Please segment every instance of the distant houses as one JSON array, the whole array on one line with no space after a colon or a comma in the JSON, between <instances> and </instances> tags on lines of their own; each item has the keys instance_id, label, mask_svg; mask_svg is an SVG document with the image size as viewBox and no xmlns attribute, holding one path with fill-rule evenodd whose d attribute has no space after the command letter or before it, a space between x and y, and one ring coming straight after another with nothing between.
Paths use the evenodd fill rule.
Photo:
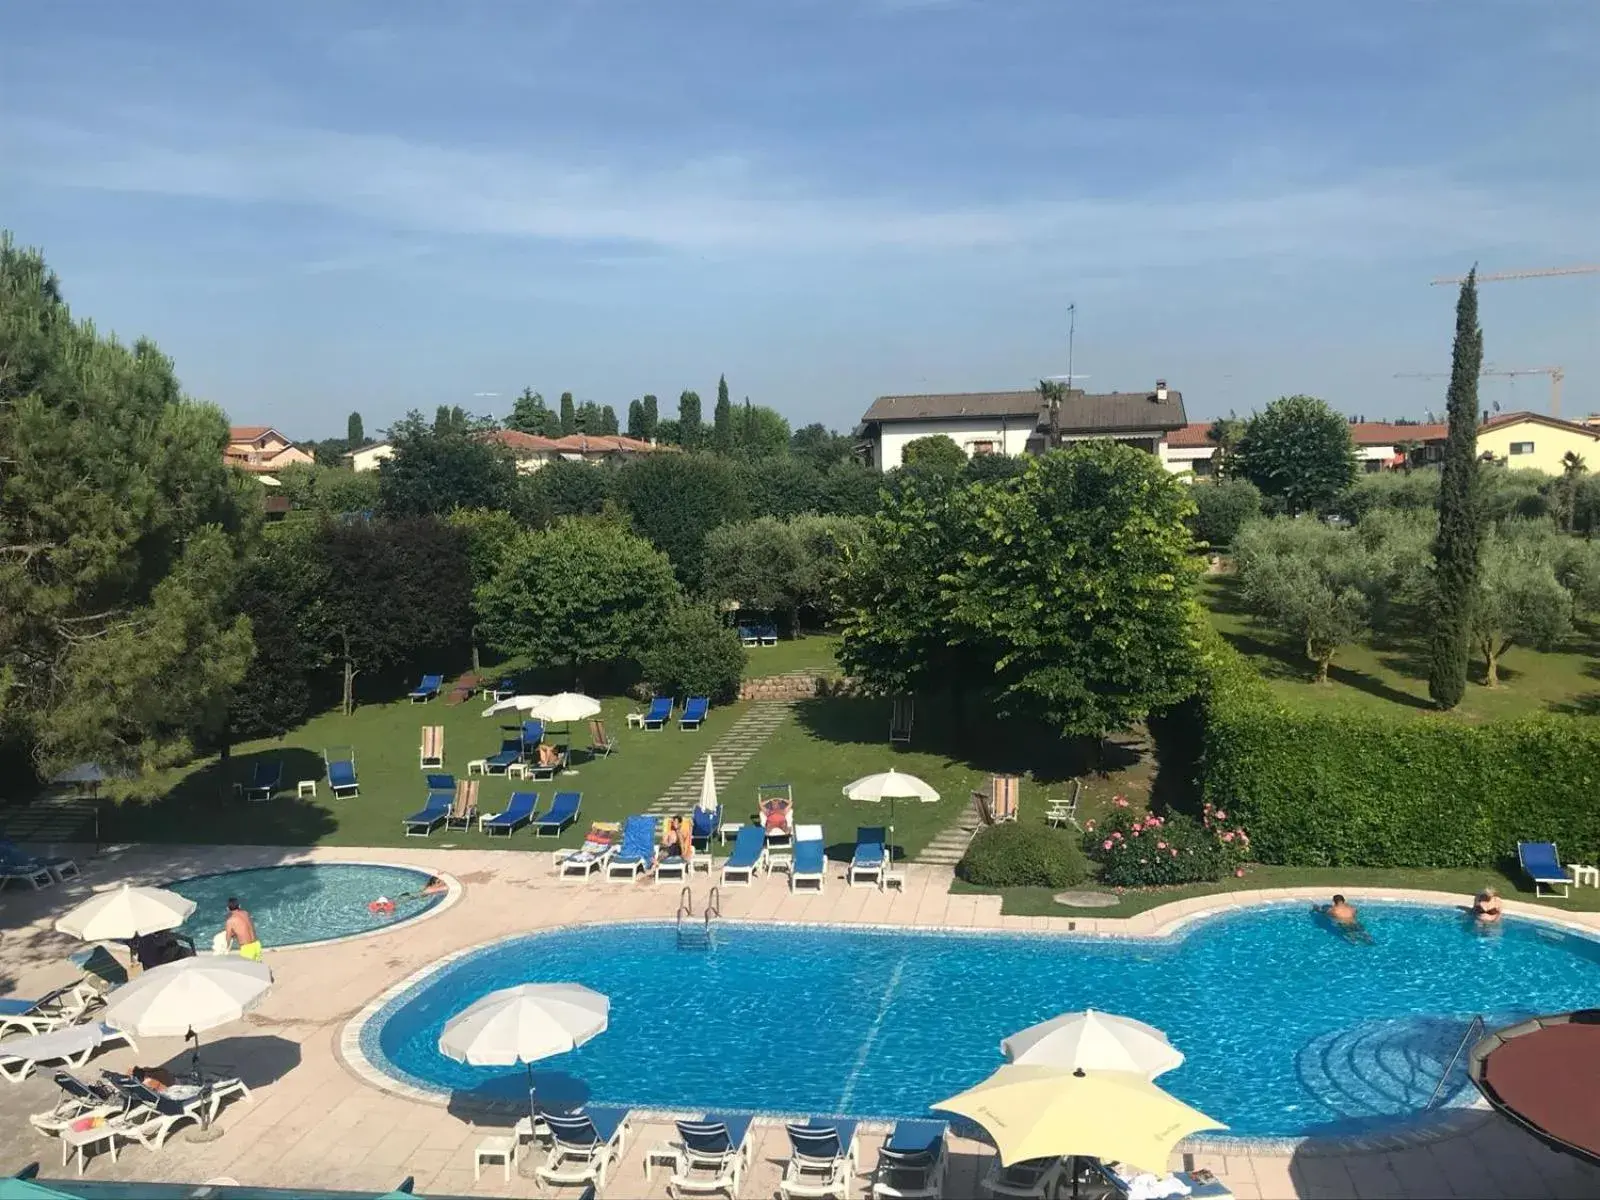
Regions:
<instances>
[{"instance_id":1,"label":"distant houses","mask_svg":"<svg viewBox=\"0 0 1600 1200\"><path fill-rule=\"evenodd\" d=\"M230 428L228 443L223 452L224 462L239 469L262 477L262 481L270 485L276 484L273 473L291 465L313 463L313 456L297 446L270 426L235 426Z\"/></svg>"},{"instance_id":2,"label":"distant houses","mask_svg":"<svg viewBox=\"0 0 1600 1200\"><path fill-rule=\"evenodd\" d=\"M558 460L592 463L619 462L647 454L677 450L672 447L619 435L597 435L575 434L554 438L502 429L483 434L485 439L505 447L516 458L518 472L529 473Z\"/></svg>"},{"instance_id":3,"label":"distant houses","mask_svg":"<svg viewBox=\"0 0 1600 1200\"><path fill-rule=\"evenodd\" d=\"M355 472L364 472L376 470L382 461L393 457L395 449L392 443L387 440L366 445L344 454L342 458Z\"/></svg>"}]
</instances>

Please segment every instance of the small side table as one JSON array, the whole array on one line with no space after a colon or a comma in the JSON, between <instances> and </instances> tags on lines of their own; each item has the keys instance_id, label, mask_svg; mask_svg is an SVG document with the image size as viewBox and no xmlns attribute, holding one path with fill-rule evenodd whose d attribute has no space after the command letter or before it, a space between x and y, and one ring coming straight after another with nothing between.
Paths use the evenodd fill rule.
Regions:
<instances>
[{"instance_id":1,"label":"small side table","mask_svg":"<svg viewBox=\"0 0 1600 1200\"><path fill-rule=\"evenodd\" d=\"M626 724L628 728L644 729L644 714L637 712L629 712L626 717Z\"/></svg>"},{"instance_id":2,"label":"small side table","mask_svg":"<svg viewBox=\"0 0 1600 1200\"><path fill-rule=\"evenodd\" d=\"M314 797L317 795L317 779L306 779L298 781L297 786L297 798Z\"/></svg>"},{"instance_id":3,"label":"small side table","mask_svg":"<svg viewBox=\"0 0 1600 1200\"><path fill-rule=\"evenodd\" d=\"M1572 875L1574 886L1580 887L1586 885L1600 888L1600 867L1588 865L1569 864L1569 869Z\"/></svg>"},{"instance_id":4,"label":"small side table","mask_svg":"<svg viewBox=\"0 0 1600 1200\"><path fill-rule=\"evenodd\" d=\"M521 762L516 762L508 765L506 773L508 779L526 780L528 777L529 765Z\"/></svg>"},{"instance_id":5,"label":"small side table","mask_svg":"<svg viewBox=\"0 0 1600 1200\"><path fill-rule=\"evenodd\" d=\"M476 1146L474 1164L474 1175L475 1181L481 1178L481 1169L485 1159L499 1159L503 1165L505 1181L509 1182L516 1160L520 1143L518 1137L500 1135L485 1138Z\"/></svg>"},{"instance_id":6,"label":"small side table","mask_svg":"<svg viewBox=\"0 0 1600 1200\"><path fill-rule=\"evenodd\" d=\"M483 775L487 774L487 759L478 759L476 760L470 760L467 765L467 775L470 776L474 774Z\"/></svg>"},{"instance_id":7,"label":"small side table","mask_svg":"<svg viewBox=\"0 0 1600 1200\"><path fill-rule=\"evenodd\" d=\"M718 838L724 846L729 840L736 837L740 829L744 826L744 822L732 822L722 824L718 830Z\"/></svg>"},{"instance_id":8,"label":"small side table","mask_svg":"<svg viewBox=\"0 0 1600 1200\"><path fill-rule=\"evenodd\" d=\"M677 1146L667 1143L661 1143L650 1149L645 1156L645 1175L647 1182L651 1179L652 1169L657 1166L666 1166L676 1171L678 1165L679 1153Z\"/></svg>"},{"instance_id":9,"label":"small side table","mask_svg":"<svg viewBox=\"0 0 1600 1200\"><path fill-rule=\"evenodd\" d=\"M90 1147L102 1142L108 1143L113 1163L117 1160L116 1138L118 1134L115 1126L108 1122L83 1130L63 1129L58 1136L62 1144L62 1166L66 1166L75 1151L77 1156L77 1174L81 1177L84 1172L84 1163L86 1152Z\"/></svg>"}]
</instances>

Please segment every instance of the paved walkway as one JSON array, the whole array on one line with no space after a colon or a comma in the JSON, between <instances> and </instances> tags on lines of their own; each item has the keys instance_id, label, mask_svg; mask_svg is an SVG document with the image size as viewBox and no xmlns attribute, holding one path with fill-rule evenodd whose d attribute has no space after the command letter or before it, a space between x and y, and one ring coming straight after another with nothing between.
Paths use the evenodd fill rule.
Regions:
<instances>
[{"instance_id":1,"label":"paved walkway","mask_svg":"<svg viewBox=\"0 0 1600 1200\"><path fill-rule=\"evenodd\" d=\"M83 880L35 893L0 893L0 967L8 993L31 996L74 976L63 956L77 944L53 931L51 922L94 890L127 882L157 882L179 875L296 861L399 861L452 875L460 885L460 899L436 914L389 933L330 946L266 951L276 981L262 1006L234 1025L204 1035L207 1060L244 1076L256 1094L223 1110L221 1139L198 1145L180 1133L156 1153L129 1146L114 1164L102 1155L88 1163L88 1178L202 1182L223 1175L247 1185L385 1191L410 1174L420 1195L545 1196L559 1194L515 1173L508 1182L497 1167L473 1181L473 1152L481 1138L498 1131L492 1119L390 1094L362 1081L340 1058L339 1037L351 1018L380 993L453 950L504 936L581 921L671 917L678 889L647 884L559 883L550 874L548 856L528 849L453 851L418 846L394 849L277 851L266 848L125 848L86 862ZM1591 1197L1600 1195L1600 1172L1554 1153L1489 1111L1446 1140L1404 1149L1324 1155L1285 1155L1196 1145L1191 1157L1227 1181L1239 1200L1303 1197ZM949 894L950 873L911 864L903 894L848 888L834 875L823 894L790 894L781 875L723 893L723 910L730 919L910 925L1154 935L1210 910L1260 901L1261 892L1183 902L1130 919L1004 917L994 897ZM59 1147L27 1126L26 1114L47 1109L56 1096L47 1076L0 1083L0 1171L41 1160L48 1176L59 1173ZM667 1138L670 1127L658 1121L638 1128L603 1196L658 1198L665 1194L665 1172L644 1179L644 1151ZM737 1200L773 1197L786 1150L781 1127L758 1125L754 1164ZM993 1153L979 1143L955 1140L947 1196L972 1197ZM99 1054L83 1073L179 1059L185 1051L178 1039L141 1039L139 1052L116 1050ZM862 1171L875 1165L881 1132L862 1132ZM1354 898L1406 898L1405 891L1345 887ZM1568 914L1574 925L1600 930L1600 914ZM1548 915L1549 911L1514 903L1507 910Z\"/></svg>"},{"instance_id":2,"label":"paved walkway","mask_svg":"<svg viewBox=\"0 0 1600 1200\"><path fill-rule=\"evenodd\" d=\"M763 701L754 703L715 743L709 751L719 786L736 776L772 734L793 713L789 702ZM645 810L649 815L685 814L699 798L704 772L704 761L703 756ZM672 736L671 731L663 730L659 736Z\"/></svg>"}]
</instances>

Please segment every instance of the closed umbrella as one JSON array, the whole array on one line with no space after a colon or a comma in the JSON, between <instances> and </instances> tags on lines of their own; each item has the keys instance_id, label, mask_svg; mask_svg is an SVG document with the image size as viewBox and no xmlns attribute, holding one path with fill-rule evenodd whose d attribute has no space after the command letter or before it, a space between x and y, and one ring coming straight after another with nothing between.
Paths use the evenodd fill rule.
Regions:
<instances>
[{"instance_id":1,"label":"closed umbrella","mask_svg":"<svg viewBox=\"0 0 1600 1200\"><path fill-rule=\"evenodd\" d=\"M119 888L98 893L56 921L55 929L85 941L113 939L131 939L180 926L195 910L196 902L174 892L161 888L124 885Z\"/></svg>"},{"instance_id":2,"label":"closed umbrella","mask_svg":"<svg viewBox=\"0 0 1600 1200\"><path fill-rule=\"evenodd\" d=\"M938 792L920 778L892 770L863 777L845 786L842 790L845 796L853 800L876 803L888 800L890 805L888 828L891 855L894 812L894 801L899 798L914 799L924 802L936 802L940 797Z\"/></svg>"},{"instance_id":3,"label":"closed umbrella","mask_svg":"<svg viewBox=\"0 0 1600 1200\"><path fill-rule=\"evenodd\" d=\"M1001 1042L1000 1050L1010 1062L1071 1070L1132 1072L1151 1079L1182 1064L1185 1056L1170 1043L1163 1031L1131 1018L1088 1010L1065 1014L1015 1033Z\"/></svg>"},{"instance_id":4,"label":"closed umbrella","mask_svg":"<svg viewBox=\"0 0 1600 1200\"><path fill-rule=\"evenodd\" d=\"M608 1021L609 998L581 985L569 983L550 984L525 984L489 993L449 1020L442 1031L437 1048L447 1057L476 1066L509 1066L521 1063L527 1069L531 1117L532 1113L532 1063L574 1049L606 1029Z\"/></svg>"},{"instance_id":5,"label":"closed umbrella","mask_svg":"<svg viewBox=\"0 0 1600 1200\"><path fill-rule=\"evenodd\" d=\"M705 759L705 764L699 800L696 807L707 813L714 813L718 807L717 791L712 758L708 753Z\"/></svg>"},{"instance_id":6,"label":"closed umbrella","mask_svg":"<svg viewBox=\"0 0 1600 1200\"><path fill-rule=\"evenodd\" d=\"M511 711L527 711L533 708L549 699L547 695L540 694L516 695L497 701L483 710L481 716L488 717Z\"/></svg>"},{"instance_id":7,"label":"closed umbrella","mask_svg":"<svg viewBox=\"0 0 1600 1200\"><path fill-rule=\"evenodd\" d=\"M1228 1128L1162 1090L1141 1075L1128 1072L1067 1071L1052 1067L1016 1064L1003 1066L979 1085L931 1106L972 1119L991 1136L1004 1166L1034 1159L1079 1156L1130 1163L1142 1170L1164 1172L1171 1153L1180 1141L1196 1132Z\"/></svg>"}]
</instances>

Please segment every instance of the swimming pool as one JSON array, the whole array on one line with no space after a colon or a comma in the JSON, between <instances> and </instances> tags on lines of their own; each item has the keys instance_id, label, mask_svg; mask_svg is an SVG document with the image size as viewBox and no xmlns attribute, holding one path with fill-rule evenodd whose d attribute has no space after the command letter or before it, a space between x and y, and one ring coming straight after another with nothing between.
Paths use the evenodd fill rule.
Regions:
<instances>
[{"instance_id":1,"label":"swimming pool","mask_svg":"<svg viewBox=\"0 0 1600 1200\"><path fill-rule=\"evenodd\" d=\"M360 1030L360 1050L375 1068L402 1082L434 1092L477 1091L513 1097L523 1085L521 1070L471 1068L440 1056L436 1042L445 1020L491 990L529 981L578 981L611 996L610 1028L584 1048L535 1067L536 1085L558 1098L645 1107L893 1117L923 1114L930 1103L974 1083L998 1065L1001 1037L1066 1010L1090 1007L1135 1017L1164 1029L1188 1060L1160 1083L1246 1136L1343 1136L1394 1123L1423 1109L1474 1013L1495 1023L1591 1004L1600 987L1600 941L1509 918L1487 937L1471 930L1459 912L1416 905L1368 904L1363 914L1375 942L1357 945L1332 932L1301 905L1271 904L1197 922L1171 940L1140 940L726 924L711 951L678 949L673 925L662 923L584 927L502 941L458 958L393 995ZM1459 1064L1445 1092L1447 1102L1469 1103L1473 1093Z\"/></svg>"},{"instance_id":2,"label":"swimming pool","mask_svg":"<svg viewBox=\"0 0 1600 1200\"><path fill-rule=\"evenodd\" d=\"M374 914L366 906L380 896L394 897L419 891L429 877L428 873L410 867L351 863L316 863L246 869L177 880L164 886L196 902L196 910L180 929L205 951L225 920L227 899L235 896L250 913L265 947L269 948L303 944L379 930L416 917L438 905L443 896L401 900L393 916Z\"/></svg>"}]
</instances>

